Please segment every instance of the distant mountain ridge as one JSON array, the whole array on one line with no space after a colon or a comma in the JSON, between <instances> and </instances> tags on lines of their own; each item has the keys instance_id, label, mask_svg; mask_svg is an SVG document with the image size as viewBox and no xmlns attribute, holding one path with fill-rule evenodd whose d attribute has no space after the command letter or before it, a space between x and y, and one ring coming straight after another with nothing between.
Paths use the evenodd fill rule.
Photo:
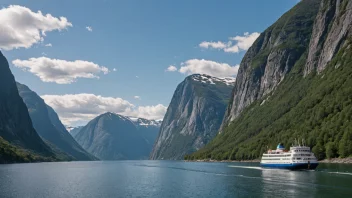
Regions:
<instances>
[{"instance_id":1,"label":"distant mountain ridge","mask_svg":"<svg viewBox=\"0 0 352 198\"><path fill-rule=\"evenodd\" d=\"M178 85L175 91L162 123L158 137L154 145L150 158L154 160L161 159L170 159L174 160L183 159L184 155L189 154L201 148L214 138L217 133L222 121L231 93L235 79L233 78L220 78L202 74L194 74L185 78L185 80Z\"/></svg>"},{"instance_id":2,"label":"distant mountain ridge","mask_svg":"<svg viewBox=\"0 0 352 198\"><path fill-rule=\"evenodd\" d=\"M95 158L84 150L74 139L68 132L64 126L59 119L59 118L55 111L49 106L45 103L43 99L25 85L17 83L17 87L20 95L25 103L27 107L34 127L40 136L51 144L55 146L62 151L73 157L73 160L94 160Z\"/></svg>"},{"instance_id":3,"label":"distant mountain ridge","mask_svg":"<svg viewBox=\"0 0 352 198\"><path fill-rule=\"evenodd\" d=\"M132 118L113 113L107 112L93 119L76 134L75 138L80 145L95 156L103 160L129 160L148 159L150 153L160 126L159 122L140 118Z\"/></svg>"},{"instance_id":4,"label":"distant mountain ridge","mask_svg":"<svg viewBox=\"0 0 352 198\"><path fill-rule=\"evenodd\" d=\"M84 126L80 126L74 127L68 126L70 127L66 127L66 129L70 134L72 137L75 137Z\"/></svg>"},{"instance_id":5,"label":"distant mountain ridge","mask_svg":"<svg viewBox=\"0 0 352 198\"><path fill-rule=\"evenodd\" d=\"M19 95L14 77L11 72L7 60L0 51L0 129L0 163L24 162L39 161L47 161L58 160L57 156L48 145L43 142L33 127L27 108L22 99Z\"/></svg>"},{"instance_id":6,"label":"distant mountain ridge","mask_svg":"<svg viewBox=\"0 0 352 198\"><path fill-rule=\"evenodd\" d=\"M144 127L153 126L160 127L162 122L162 120L150 120L142 118L137 118L135 117L125 116L129 119L134 123L139 126L146 126Z\"/></svg>"}]
</instances>

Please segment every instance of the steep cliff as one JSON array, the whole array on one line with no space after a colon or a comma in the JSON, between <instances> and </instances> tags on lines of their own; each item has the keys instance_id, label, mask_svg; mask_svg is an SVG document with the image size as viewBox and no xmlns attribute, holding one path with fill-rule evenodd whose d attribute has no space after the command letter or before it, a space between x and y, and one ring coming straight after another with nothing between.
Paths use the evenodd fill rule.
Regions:
<instances>
[{"instance_id":1,"label":"steep cliff","mask_svg":"<svg viewBox=\"0 0 352 198\"><path fill-rule=\"evenodd\" d=\"M95 158L84 150L73 138L68 132L59 119L55 111L49 106L45 104L44 100L33 91L23 84L17 83L17 86L19 93L27 107L34 127L40 136L45 140L67 154L73 157L74 160L94 160Z\"/></svg>"},{"instance_id":2,"label":"steep cliff","mask_svg":"<svg viewBox=\"0 0 352 198\"><path fill-rule=\"evenodd\" d=\"M48 145L45 144L34 129L27 109L22 99L19 95L14 77L11 72L6 58L5 58L0 51L0 127L0 134L1 138L0 145L1 148L0 153L0 163L37 161L46 160L55 160L56 156L55 155ZM44 155L44 158L39 157Z\"/></svg>"},{"instance_id":3,"label":"steep cliff","mask_svg":"<svg viewBox=\"0 0 352 198\"><path fill-rule=\"evenodd\" d=\"M225 79L213 77L206 75L195 74L188 77L181 83L177 87L162 123L159 135L156 141L150 159L182 159L184 155L194 152L201 148L211 140L216 135L221 123L226 107L226 105L230 97L234 81L233 79Z\"/></svg>"},{"instance_id":4,"label":"steep cliff","mask_svg":"<svg viewBox=\"0 0 352 198\"><path fill-rule=\"evenodd\" d=\"M306 50L309 44L310 37L312 30L312 26L319 7L320 0L304 0L282 16L279 20L262 33L245 55L241 63L234 88L233 94L225 115L223 123L221 128L225 127L241 113L243 109L255 101L272 92L282 81Z\"/></svg>"},{"instance_id":5,"label":"steep cliff","mask_svg":"<svg viewBox=\"0 0 352 198\"><path fill-rule=\"evenodd\" d=\"M130 160L147 159L152 148L152 143L156 140L150 137L155 137L159 129L159 126L148 128L152 130L143 130L147 127L148 123L153 121L144 120L145 125L139 125L139 119L134 120L124 116L112 113L106 113L97 117L84 126L75 137L78 143L90 153L103 160Z\"/></svg>"},{"instance_id":6,"label":"steep cliff","mask_svg":"<svg viewBox=\"0 0 352 198\"><path fill-rule=\"evenodd\" d=\"M286 145L291 145L295 138L303 138L313 150L319 159L334 157L346 157L352 154L352 100L351 96L352 90L352 58L351 41L352 15L351 11L352 1L342 0L325 0L321 1L309 0L303 0L296 6L282 17L272 26L262 34L247 53L240 67L240 72L235 85L233 99L229 106L221 134L203 149L185 158L188 159L234 159L238 160L258 158L269 147L274 147L278 142L282 142ZM263 83L268 81L264 74L267 67L263 67L263 73L255 78L247 78L245 74L248 67L256 67L257 55L249 58L253 51L262 46L261 42L269 30L276 26L282 19L288 17L297 19L287 21L281 32L285 32L287 27L292 27L292 39L299 35L303 44L302 49L295 40L285 39L281 50L294 49L298 48L301 55L292 60L294 65L286 73L275 87L267 93L261 89ZM286 68L287 64L275 64L273 69ZM305 22L307 34L301 34L301 27ZM279 58L285 58L284 53ZM269 56L263 59L269 61ZM314 25L310 22L314 18ZM314 7L318 2L320 6ZM300 16L305 12L305 17ZM320 8L317 13L316 8Z\"/></svg>"},{"instance_id":7,"label":"steep cliff","mask_svg":"<svg viewBox=\"0 0 352 198\"><path fill-rule=\"evenodd\" d=\"M143 138L147 141L149 149L147 150L151 151L153 147L155 141L158 135L162 121L158 120L150 120L142 118L138 118L128 117L135 125Z\"/></svg>"},{"instance_id":8,"label":"steep cliff","mask_svg":"<svg viewBox=\"0 0 352 198\"><path fill-rule=\"evenodd\" d=\"M312 39L309 46L309 50L307 59L304 71L305 76L315 70L319 73L321 73L332 59L343 46L345 43L346 39L351 37L352 7L352 2L348 0L325 0L321 2L320 11L317 16L313 29Z\"/></svg>"}]
</instances>

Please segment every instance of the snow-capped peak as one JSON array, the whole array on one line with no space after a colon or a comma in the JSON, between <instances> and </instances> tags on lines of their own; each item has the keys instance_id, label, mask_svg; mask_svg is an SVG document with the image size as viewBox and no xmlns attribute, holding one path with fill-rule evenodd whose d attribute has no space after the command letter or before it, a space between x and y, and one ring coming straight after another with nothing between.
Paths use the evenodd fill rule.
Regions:
<instances>
[{"instance_id":1,"label":"snow-capped peak","mask_svg":"<svg viewBox=\"0 0 352 198\"><path fill-rule=\"evenodd\" d=\"M136 122L137 122L139 118L135 117L128 117L131 121Z\"/></svg>"},{"instance_id":2,"label":"snow-capped peak","mask_svg":"<svg viewBox=\"0 0 352 198\"><path fill-rule=\"evenodd\" d=\"M72 130L81 128L84 126L78 126L74 127L70 126L66 126L66 130L69 132L73 131Z\"/></svg>"},{"instance_id":3,"label":"snow-capped peak","mask_svg":"<svg viewBox=\"0 0 352 198\"><path fill-rule=\"evenodd\" d=\"M197 81L203 83L214 84L219 83L223 83L229 86L234 86L236 78L228 77L221 78L219 77L215 77L204 74L196 74L191 76L194 81Z\"/></svg>"},{"instance_id":4,"label":"snow-capped peak","mask_svg":"<svg viewBox=\"0 0 352 198\"><path fill-rule=\"evenodd\" d=\"M162 120L150 120L142 118L130 117L127 118L135 124L141 126L155 126L159 127L161 124Z\"/></svg>"},{"instance_id":5,"label":"snow-capped peak","mask_svg":"<svg viewBox=\"0 0 352 198\"><path fill-rule=\"evenodd\" d=\"M66 130L69 132L75 128L75 127L68 126L67 125Z\"/></svg>"}]
</instances>

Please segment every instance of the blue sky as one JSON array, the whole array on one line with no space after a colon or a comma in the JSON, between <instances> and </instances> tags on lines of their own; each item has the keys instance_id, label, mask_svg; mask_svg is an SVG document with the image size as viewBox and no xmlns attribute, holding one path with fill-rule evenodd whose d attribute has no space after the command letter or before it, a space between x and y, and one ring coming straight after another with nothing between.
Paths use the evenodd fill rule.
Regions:
<instances>
[{"instance_id":1,"label":"blue sky","mask_svg":"<svg viewBox=\"0 0 352 198\"><path fill-rule=\"evenodd\" d=\"M230 0L219 1L201 0L154 0L144 1L129 0L123 1L115 0L93 1L80 0L70 1L66 0L60 1L38 0L34 1L16 0L2 0L0 4L4 11L10 5L19 5L27 8L36 13L40 10L44 16L49 13L54 17L64 16L72 26L68 26L60 31L54 29L46 32L43 40L32 44L29 48L20 47L2 51L8 60L16 80L27 85L40 95L58 95L87 93L107 97L120 98L132 104L134 109L149 106L151 111L153 106L160 104L167 107L177 85L190 73L170 72L165 71L172 64L179 69L182 62L194 59L199 60L203 59L232 66L239 64L246 50L235 53L224 52L224 49L207 49L198 45L204 41L211 42L220 41L224 43L230 41L229 37L244 36L245 31L249 34L256 32L260 33L273 23L285 12L296 4L297 0L248 0L244 1ZM35 74L13 65L12 61L17 59L22 61L40 57L70 61L81 60L90 62L108 68L110 72L106 74L99 72L94 74L100 78L78 78L67 84L59 84L55 82L44 82ZM49 102L62 118L69 109L63 110L64 105L55 105L53 101ZM73 125L84 124L88 119L70 121L68 117L64 123ZM88 25L93 31L87 30ZM50 43L52 47L45 47ZM151 115L152 112L144 112ZM139 99L134 97L139 95Z\"/></svg>"}]
</instances>

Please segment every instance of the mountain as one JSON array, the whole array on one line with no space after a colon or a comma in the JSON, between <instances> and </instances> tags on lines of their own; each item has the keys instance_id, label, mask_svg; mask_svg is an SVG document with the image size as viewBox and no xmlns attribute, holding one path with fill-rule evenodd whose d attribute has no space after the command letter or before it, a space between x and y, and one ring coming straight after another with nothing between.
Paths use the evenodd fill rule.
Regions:
<instances>
[{"instance_id":1,"label":"mountain","mask_svg":"<svg viewBox=\"0 0 352 198\"><path fill-rule=\"evenodd\" d=\"M244 108L251 104L255 101L267 95L276 89L304 53L309 44L309 36L311 35L313 22L319 7L319 0L304 0L282 16L278 21L262 33L245 55L241 63L237 77L237 81L235 85L231 99L224 118L223 126L226 126L240 114Z\"/></svg>"},{"instance_id":2,"label":"mountain","mask_svg":"<svg viewBox=\"0 0 352 198\"><path fill-rule=\"evenodd\" d=\"M142 118L127 117L136 125L136 126L139 131L141 132L141 136L146 140L150 148L149 147L150 152L149 153L151 152L153 145L158 135L162 121L160 120L150 120Z\"/></svg>"},{"instance_id":3,"label":"mountain","mask_svg":"<svg viewBox=\"0 0 352 198\"><path fill-rule=\"evenodd\" d=\"M79 126L75 127L67 127L66 130L70 133L72 137L75 137L83 127L84 126Z\"/></svg>"},{"instance_id":4,"label":"mountain","mask_svg":"<svg viewBox=\"0 0 352 198\"><path fill-rule=\"evenodd\" d=\"M22 98L28 109L29 114L35 129L42 138L57 148L71 156L76 160L94 160L95 158L84 150L74 139L68 132L59 119L59 118L55 111L49 106L45 103L43 99L25 85L18 83L17 82L17 86L19 94Z\"/></svg>"},{"instance_id":5,"label":"mountain","mask_svg":"<svg viewBox=\"0 0 352 198\"><path fill-rule=\"evenodd\" d=\"M130 160L147 159L151 151L157 133L160 127L156 125L157 121L150 121L143 119L135 119L108 112L97 117L90 121L87 125L83 127L75 137L78 143L86 150L102 160Z\"/></svg>"},{"instance_id":6,"label":"mountain","mask_svg":"<svg viewBox=\"0 0 352 198\"><path fill-rule=\"evenodd\" d=\"M319 159L335 157L346 157L352 154L352 101L351 97L352 89L352 49L352 1L346 0L302 0L276 22L261 34L248 51L241 62L238 75L219 135L203 149L185 158L190 159L233 159L237 160L259 158L269 145L272 149L279 141L289 146L293 143L295 138L305 140Z\"/></svg>"},{"instance_id":7,"label":"mountain","mask_svg":"<svg viewBox=\"0 0 352 198\"><path fill-rule=\"evenodd\" d=\"M57 160L57 157L51 149L39 136L33 127L27 108L22 99L19 95L14 77L11 72L7 60L0 51L0 84L3 86L0 86L0 163L22 162L41 161L48 161Z\"/></svg>"},{"instance_id":8,"label":"mountain","mask_svg":"<svg viewBox=\"0 0 352 198\"><path fill-rule=\"evenodd\" d=\"M225 112L227 104L231 95L231 91L235 80L231 78L218 78L205 75L196 74L187 77L184 81L177 86L166 114L162 123L159 135L156 141L150 158L154 160L159 159L182 159L184 155L189 154L201 148L215 137L221 124L223 116Z\"/></svg>"}]
</instances>

